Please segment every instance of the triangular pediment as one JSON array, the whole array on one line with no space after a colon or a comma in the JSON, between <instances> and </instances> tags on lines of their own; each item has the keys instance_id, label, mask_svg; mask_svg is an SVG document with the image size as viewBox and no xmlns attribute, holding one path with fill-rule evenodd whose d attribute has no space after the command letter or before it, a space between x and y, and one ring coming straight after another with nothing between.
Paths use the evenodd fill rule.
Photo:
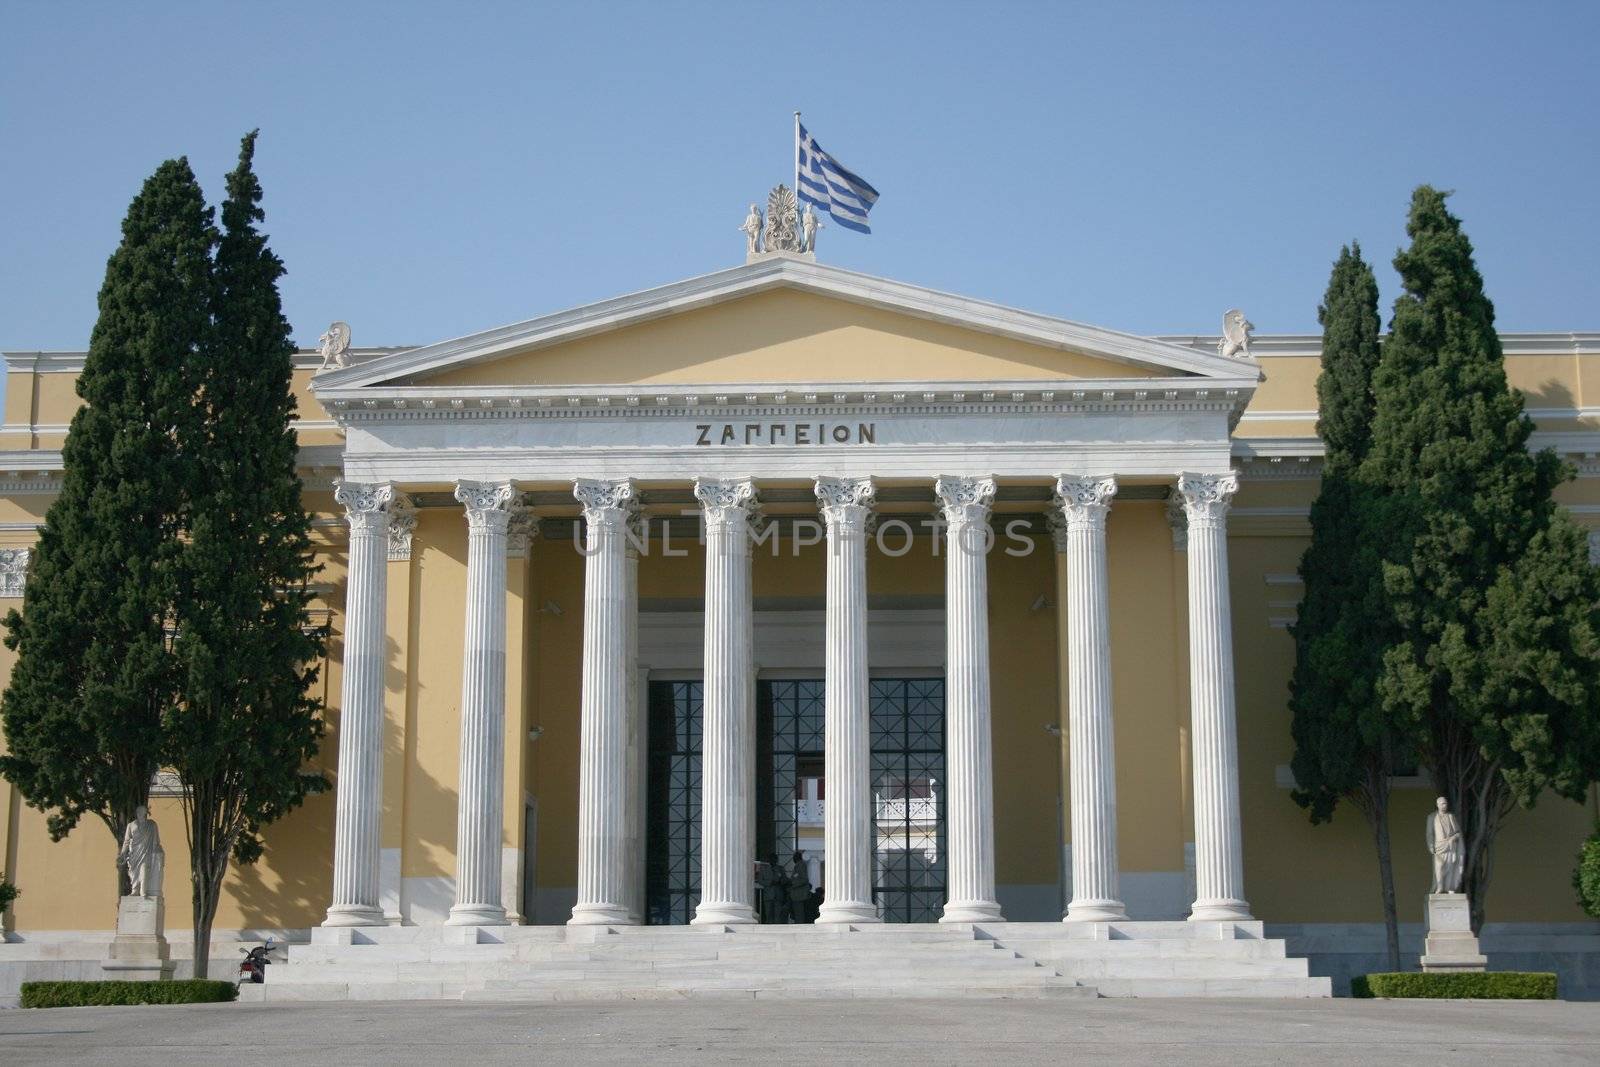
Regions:
<instances>
[{"instance_id":1,"label":"triangular pediment","mask_svg":"<svg viewBox=\"0 0 1600 1067\"><path fill-rule=\"evenodd\" d=\"M393 355L317 376L316 388L387 387L486 387L725 383L1012 381L1076 381L1105 379L1258 377L1255 365L1179 346L936 292L804 261L774 257L720 273Z\"/></svg>"}]
</instances>

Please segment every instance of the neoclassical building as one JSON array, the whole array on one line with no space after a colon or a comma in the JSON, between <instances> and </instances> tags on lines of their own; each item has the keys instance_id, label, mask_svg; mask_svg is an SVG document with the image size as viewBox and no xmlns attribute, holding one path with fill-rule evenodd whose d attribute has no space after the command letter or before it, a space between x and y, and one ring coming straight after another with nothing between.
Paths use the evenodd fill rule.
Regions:
<instances>
[{"instance_id":1,"label":"neoclassical building","mask_svg":"<svg viewBox=\"0 0 1600 1067\"><path fill-rule=\"evenodd\" d=\"M1368 828L1353 810L1318 828L1290 800L1289 639L1322 448L1315 431L1319 338L1262 334L1241 348L1211 336L1139 337L775 254L690 280L417 348L306 351L295 371L307 503L316 513L319 609L332 634L320 679L330 727L320 760L338 787L269 829L262 862L230 872L217 929L303 933L313 927L744 924L775 918L758 864L801 865L821 891L820 922L1263 920L1293 936L1371 938L1381 914ZM0 597L19 597L30 543L56 489L82 352L8 353L4 426L0 426ZM1507 370L1538 424L1537 438L1579 466L1561 497L1586 524L1600 522L1599 334L1506 334ZM111 837L89 823L59 844L10 788L0 854L23 893L7 921L14 938L111 927ZM1595 812L1549 797L1513 819L1499 847L1489 917L1530 934L1577 931L1569 867ZM1419 922L1428 875L1419 836L1433 793L1421 775L1397 780L1394 824L1402 920ZM180 843L178 802L159 778L152 813ZM165 892L187 897L186 856L170 847Z\"/></svg>"}]
</instances>

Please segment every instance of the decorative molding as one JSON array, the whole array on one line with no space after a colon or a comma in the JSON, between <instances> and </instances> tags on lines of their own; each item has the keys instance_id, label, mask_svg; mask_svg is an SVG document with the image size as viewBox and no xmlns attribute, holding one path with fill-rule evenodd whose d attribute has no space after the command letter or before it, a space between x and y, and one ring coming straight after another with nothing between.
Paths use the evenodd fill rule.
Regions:
<instances>
[{"instance_id":1,"label":"decorative molding","mask_svg":"<svg viewBox=\"0 0 1600 1067\"><path fill-rule=\"evenodd\" d=\"M946 522L953 526L959 523L986 522L996 491L996 482L992 476L960 476L942 475L935 481L935 493L937 505Z\"/></svg>"},{"instance_id":2,"label":"decorative molding","mask_svg":"<svg viewBox=\"0 0 1600 1067\"><path fill-rule=\"evenodd\" d=\"M456 500L463 504L470 529L505 532L509 525L511 505L516 495L514 486L509 482L493 482L462 480L456 483L454 494Z\"/></svg>"},{"instance_id":3,"label":"decorative molding","mask_svg":"<svg viewBox=\"0 0 1600 1067\"><path fill-rule=\"evenodd\" d=\"M1111 500L1117 492L1117 482L1111 475L1081 476L1060 475L1056 481L1055 494L1055 506L1060 510L1070 529L1077 528L1103 530Z\"/></svg>"},{"instance_id":4,"label":"decorative molding","mask_svg":"<svg viewBox=\"0 0 1600 1067\"><path fill-rule=\"evenodd\" d=\"M389 510L395 495L392 484L386 481L369 483L340 480L335 481L334 501L345 507L348 521L352 533L385 531L389 521Z\"/></svg>"},{"instance_id":5,"label":"decorative molding","mask_svg":"<svg viewBox=\"0 0 1600 1067\"><path fill-rule=\"evenodd\" d=\"M743 521L753 522L758 521L756 488L752 479L726 479L698 478L694 480L693 491L696 498L700 503L706 525Z\"/></svg>"},{"instance_id":6,"label":"decorative molding","mask_svg":"<svg viewBox=\"0 0 1600 1067\"><path fill-rule=\"evenodd\" d=\"M1207 474L1185 473L1180 475L1177 485L1179 494L1182 495L1188 527L1193 527L1202 524L1221 525L1224 520L1232 498L1239 488L1239 478L1232 472L1225 474Z\"/></svg>"},{"instance_id":7,"label":"decorative molding","mask_svg":"<svg viewBox=\"0 0 1600 1067\"><path fill-rule=\"evenodd\" d=\"M417 511L412 501L404 493L398 493L391 506L388 533L387 559L391 562L410 561L412 554L413 537L417 524Z\"/></svg>"},{"instance_id":8,"label":"decorative molding","mask_svg":"<svg viewBox=\"0 0 1600 1067\"><path fill-rule=\"evenodd\" d=\"M1171 532L1174 552L1186 552L1188 543L1188 521L1182 496L1174 489L1167 498L1165 508L1166 516Z\"/></svg>"},{"instance_id":9,"label":"decorative molding","mask_svg":"<svg viewBox=\"0 0 1600 1067\"><path fill-rule=\"evenodd\" d=\"M511 510L507 526L507 558L527 559L530 555L533 541L538 537L539 518L531 509L518 506Z\"/></svg>"},{"instance_id":10,"label":"decorative molding","mask_svg":"<svg viewBox=\"0 0 1600 1067\"><path fill-rule=\"evenodd\" d=\"M32 548L0 548L0 598L21 598L24 594L28 570L32 556Z\"/></svg>"},{"instance_id":11,"label":"decorative molding","mask_svg":"<svg viewBox=\"0 0 1600 1067\"><path fill-rule=\"evenodd\" d=\"M865 529L875 505L876 486L872 478L845 478L819 475L814 482L814 492L825 523L831 526Z\"/></svg>"},{"instance_id":12,"label":"decorative molding","mask_svg":"<svg viewBox=\"0 0 1600 1067\"><path fill-rule=\"evenodd\" d=\"M152 777L149 789L149 795L153 797L174 798L183 796L185 792L180 777L176 771L164 769L156 772Z\"/></svg>"}]
</instances>

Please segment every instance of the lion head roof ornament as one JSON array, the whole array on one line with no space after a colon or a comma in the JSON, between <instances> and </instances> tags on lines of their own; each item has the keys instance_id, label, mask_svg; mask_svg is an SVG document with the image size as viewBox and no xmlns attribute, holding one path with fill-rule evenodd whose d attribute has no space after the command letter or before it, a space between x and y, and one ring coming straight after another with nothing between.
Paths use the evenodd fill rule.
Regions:
<instances>
[{"instance_id":1,"label":"lion head roof ornament","mask_svg":"<svg viewBox=\"0 0 1600 1067\"><path fill-rule=\"evenodd\" d=\"M322 360L319 371L335 368L344 368L349 366L349 356L351 337L351 327L343 321L334 321L319 338L319 350Z\"/></svg>"},{"instance_id":2,"label":"lion head roof ornament","mask_svg":"<svg viewBox=\"0 0 1600 1067\"><path fill-rule=\"evenodd\" d=\"M754 203L739 230L746 235L746 263L775 255L814 260L816 231L821 225L809 207L804 217L800 214L795 191L780 183L769 193L765 217Z\"/></svg>"},{"instance_id":3,"label":"lion head roof ornament","mask_svg":"<svg viewBox=\"0 0 1600 1067\"><path fill-rule=\"evenodd\" d=\"M1253 359L1250 349L1251 332L1256 327L1246 319L1241 309L1234 308L1226 311L1223 318L1222 335L1218 343L1218 352L1220 356L1248 359Z\"/></svg>"}]
</instances>

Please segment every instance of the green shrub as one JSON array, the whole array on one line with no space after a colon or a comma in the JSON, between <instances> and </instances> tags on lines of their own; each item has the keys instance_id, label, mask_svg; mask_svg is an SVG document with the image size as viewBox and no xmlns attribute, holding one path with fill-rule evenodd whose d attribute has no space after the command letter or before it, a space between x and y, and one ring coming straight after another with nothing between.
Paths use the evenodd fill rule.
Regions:
<instances>
[{"instance_id":1,"label":"green shrub","mask_svg":"<svg viewBox=\"0 0 1600 1067\"><path fill-rule=\"evenodd\" d=\"M1526 999L1555 999L1557 995L1557 975L1546 972L1462 972L1440 973L1400 972L1371 974L1352 978L1352 996L1366 998Z\"/></svg>"},{"instance_id":2,"label":"green shrub","mask_svg":"<svg viewBox=\"0 0 1600 1067\"><path fill-rule=\"evenodd\" d=\"M1573 884L1580 905L1586 914L1594 918L1600 918L1600 824L1580 848L1576 867L1573 873Z\"/></svg>"},{"instance_id":3,"label":"green shrub","mask_svg":"<svg viewBox=\"0 0 1600 1067\"><path fill-rule=\"evenodd\" d=\"M47 981L25 982L21 984L21 1007L28 1008L229 1002L237 998L237 989L234 983L220 980L126 981L109 980L105 981Z\"/></svg>"},{"instance_id":4,"label":"green shrub","mask_svg":"<svg viewBox=\"0 0 1600 1067\"><path fill-rule=\"evenodd\" d=\"M20 890L10 881L0 878L0 913L4 913L20 894Z\"/></svg>"}]
</instances>

